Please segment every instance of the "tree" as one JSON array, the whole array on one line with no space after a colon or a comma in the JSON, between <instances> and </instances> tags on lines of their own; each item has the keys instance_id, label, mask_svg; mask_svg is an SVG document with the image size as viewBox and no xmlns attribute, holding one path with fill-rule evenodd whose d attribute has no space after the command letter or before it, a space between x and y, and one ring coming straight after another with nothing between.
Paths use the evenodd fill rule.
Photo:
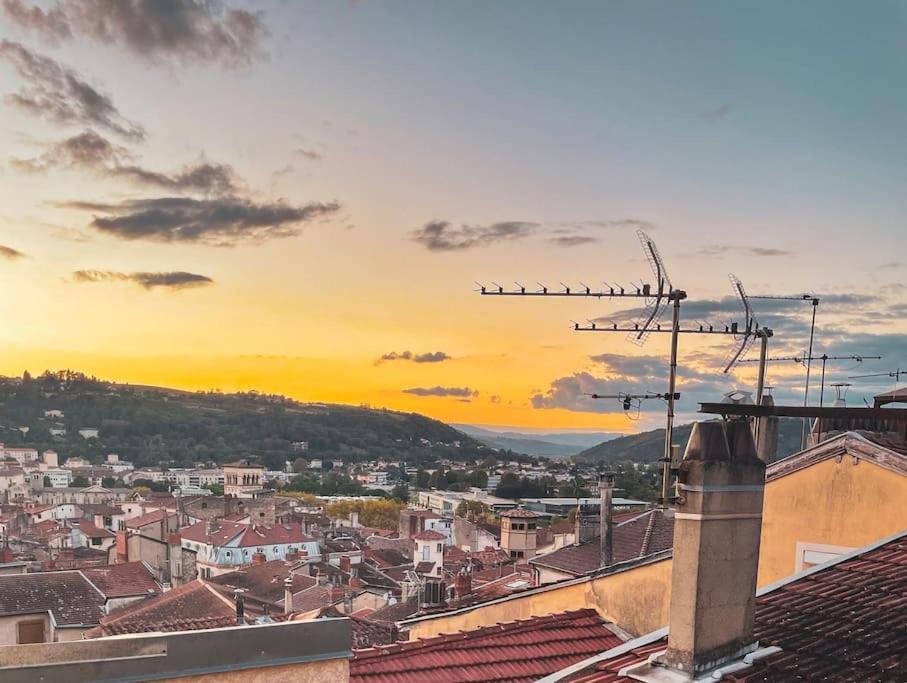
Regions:
<instances>
[{"instance_id":1,"label":"tree","mask_svg":"<svg viewBox=\"0 0 907 683\"><path fill-rule=\"evenodd\" d=\"M73 487L82 488L87 488L90 484L88 480L85 476L80 475L73 478L70 485Z\"/></svg>"},{"instance_id":2,"label":"tree","mask_svg":"<svg viewBox=\"0 0 907 683\"><path fill-rule=\"evenodd\" d=\"M51 482L49 476L45 475L43 478L43 485L46 489L51 487Z\"/></svg>"},{"instance_id":3,"label":"tree","mask_svg":"<svg viewBox=\"0 0 907 683\"><path fill-rule=\"evenodd\" d=\"M293 461L292 466L293 472L297 473L301 473L309 471L309 462L305 459L301 458L297 458Z\"/></svg>"},{"instance_id":4,"label":"tree","mask_svg":"<svg viewBox=\"0 0 907 683\"><path fill-rule=\"evenodd\" d=\"M366 501L359 500L355 501L339 501L325 506L325 513L331 517L348 519L351 512L359 512L359 520L361 525L383 529L396 529L399 525L399 512L406 506L402 503L394 500L384 500Z\"/></svg>"},{"instance_id":5,"label":"tree","mask_svg":"<svg viewBox=\"0 0 907 683\"><path fill-rule=\"evenodd\" d=\"M224 489L223 485L218 484L214 483L211 483L202 488L205 488L210 491L213 495L218 496L224 496Z\"/></svg>"},{"instance_id":6,"label":"tree","mask_svg":"<svg viewBox=\"0 0 907 683\"><path fill-rule=\"evenodd\" d=\"M399 483L391 490L391 498L407 504L410 499L410 494L409 487L404 483Z\"/></svg>"},{"instance_id":7,"label":"tree","mask_svg":"<svg viewBox=\"0 0 907 683\"><path fill-rule=\"evenodd\" d=\"M103 477L101 485L105 488L115 488L117 485L117 479L113 477Z\"/></svg>"},{"instance_id":8,"label":"tree","mask_svg":"<svg viewBox=\"0 0 907 683\"><path fill-rule=\"evenodd\" d=\"M415 486L419 489L425 489L429 488L430 477L427 471L421 468L419 468L416 473L415 478Z\"/></svg>"}]
</instances>

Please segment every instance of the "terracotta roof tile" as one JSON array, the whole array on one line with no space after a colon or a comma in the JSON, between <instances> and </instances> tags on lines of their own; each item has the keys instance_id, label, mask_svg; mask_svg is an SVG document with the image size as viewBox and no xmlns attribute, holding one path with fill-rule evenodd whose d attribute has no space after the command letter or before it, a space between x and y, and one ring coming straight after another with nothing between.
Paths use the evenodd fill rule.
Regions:
<instances>
[{"instance_id":1,"label":"terracotta roof tile","mask_svg":"<svg viewBox=\"0 0 907 683\"><path fill-rule=\"evenodd\" d=\"M86 633L89 638L131 633L152 632L167 632L231 626L236 624L235 609L230 600L220 595L203 581L198 579L161 595L114 611L102 619L99 627Z\"/></svg>"},{"instance_id":2,"label":"terracotta roof tile","mask_svg":"<svg viewBox=\"0 0 907 683\"><path fill-rule=\"evenodd\" d=\"M585 609L513 622L453 634L356 651L350 665L350 681L354 683L421 683L427 680L437 683L452 683L456 681L493 681L501 683L528 683L583 659L605 648L611 649L622 642L594 610Z\"/></svg>"},{"instance_id":3,"label":"terracotta roof tile","mask_svg":"<svg viewBox=\"0 0 907 683\"><path fill-rule=\"evenodd\" d=\"M281 560L272 560L259 565L253 565L234 571L226 573L210 579L210 583L231 594L234 589L241 588L247 591L246 595L255 599L274 604L282 603L284 596L284 580L291 575L290 569L292 563ZM292 574L293 580L292 591L297 593L315 585L317 579L297 572Z\"/></svg>"},{"instance_id":4,"label":"terracotta roof tile","mask_svg":"<svg viewBox=\"0 0 907 683\"><path fill-rule=\"evenodd\" d=\"M413 536L413 540L424 541L444 541L447 537L439 532L429 529L427 529Z\"/></svg>"},{"instance_id":5,"label":"terracotta roof tile","mask_svg":"<svg viewBox=\"0 0 907 683\"><path fill-rule=\"evenodd\" d=\"M778 646L783 651L759 660L752 666L724 676L722 680L740 683L766 683L778 681L907 681L907 544L907 531L898 538L818 570L809 570L782 584L760 594L756 601L755 636L761 647ZM666 638L661 638L645 646L603 661L567 679L571 683L633 683L633 679L618 675L624 667L643 661L666 647Z\"/></svg>"},{"instance_id":6,"label":"terracotta roof tile","mask_svg":"<svg viewBox=\"0 0 907 683\"><path fill-rule=\"evenodd\" d=\"M673 516L657 508L634 516L615 525L613 529L613 558L615 563L627 561L669 549L673 546ZM531 559L530 564L547 567L579 577L601 568L600 539L596 537L579 545L569 545L550 553Z\"/></svg>"},{"instance_id":7,"label":"terracotta roof tile","mask_svg":"<svg viewBox=\"0 0 907 683\"><path fill-rule=\"evenodd\" d=\"M121 564L99 567L87 568L82 571L100 591L108 598L114 598L141 595L153 595L162 593L161 588L155 581L151 574L142 562L138 561Z\"/></svg>"}]
</instances>

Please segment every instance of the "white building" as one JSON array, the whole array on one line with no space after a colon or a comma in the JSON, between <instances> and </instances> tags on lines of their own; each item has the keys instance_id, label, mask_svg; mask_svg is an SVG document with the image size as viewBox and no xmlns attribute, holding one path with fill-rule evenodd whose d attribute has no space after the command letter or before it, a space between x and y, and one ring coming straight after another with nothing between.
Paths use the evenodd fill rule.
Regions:
<instances>
[{"instance_id":1,"label":"white building","mask_svg":"<svg viewBox=\"0 0 907 683\"><path fill-rule=\"evenodd\" d=\"M23 465L30 462L34 462L38 460L38 451L34 448L27 448L7 447L0 442L0 459L7 458L15 459L19 464Z\"/></svg>"},{"instance_id":2,"label":"white building","mask_svg":"<svg viewBox=\"0 0 907 683\"><path fill-rule=\"evenodd\" d=\"M445 536L437 531L425 530L412 537L415 543L413 561L416 571L421 574L440 578L442 576Z\"/></svg>"},{"instance_id":3,"label":"white building","mask_svg":"<svg viewBox=\"0 0 907 683\"><path fill-rule=\"evenodd\" d=\"M78 430L79 435L86 439L98 438L99 434L99 428L83 428Z\"/></svg>"},{"instance_id":4,"label":"white building","mask_svg":"<svg viewBox=\"0 0 907 683\"><path fill-rule=\"evenodd\" d=\"M64 412L60 410L54 409L49 410L44 410L44 417L47 418L61 419L64 418Z\"/></svg>"},{"instance_id":5,"label":"white building","mask_svg":"<svg viewBox=\"0 0 907 683\"><path fill-rule=\"evenodd\" d=\"M70 486L73 478L72 471L67 469L52 468L44 471L43 476L48 479L51 487L54 488L66 488Z\"/></svg>"}]
</instances>

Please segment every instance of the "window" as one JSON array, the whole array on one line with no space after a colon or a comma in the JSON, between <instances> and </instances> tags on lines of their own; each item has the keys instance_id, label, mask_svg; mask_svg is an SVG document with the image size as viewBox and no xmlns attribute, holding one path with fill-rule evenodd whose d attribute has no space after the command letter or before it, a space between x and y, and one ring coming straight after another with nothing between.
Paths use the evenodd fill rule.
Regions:
<instances>
[{"instance_id":1,"label":"window","mask_svg":"<svg viewBox=\"0 0 907 683\"><path fill-rule=\"evenodd\" d=\"M438 545L437 543L437 552L443 552L443 544L439 543Z\"/></svg>"},{"instance_id":2,"label":"window","mask_svg":"<svg viewBox=\"0 0 907 683\"><path fill-rule=\"evenodd\" d=\"M92 538L91 541L91 545L94 546L98 546L102 545L102 539L100 538Z\"/></svg>"},{"instance_id":3,"label":"window","mask_svg":"<svg viewBox=\"0 0 907 683\"><path fill-rule=\"evenodd\" d=\"M532 522L528 523L528 529L531 530L535 530L536 528L536 523Z\"/></svg>"},{"instance_id":4,"label":"window","mask_svg":"<svg viewBox=\"0 0 907 683\"><path fill-rule=\"evenodd\" d=\"M231 558L232 556L232 551L228 550L226 552L225 550L225 555L227 558Z\"/></svg>"},{"instance_id":5,"label":"window","mask_svg":"<svg viewBox=\"0 0 907 683\"><path fill-rule=\"evenodd\" d=\"M513 550L510 552L510 556L514 558L523 558L524 556L524 551Z\"/></svg>"},{"instance_id":6,"label":"window","mask_svg":"<svg viewBox=\"0 0 907 683\"><path fill-rule=\"evenodd\" d=\"M524 529L524 525L521 523L512 523L511 526L512 530L520 531Z\"/></svg>"},{"instance_id":7,"label":"window","mask_svg":"<svg viewBox=\"0 0 907 683\"><path fill-rule=\"evenodd\" d=\"M17 644L26 644L41 643L45 642L45 628L43 620L30 620L26 621L22 621L17 624Z\"/></svg>"},{"instance_id":8,"label":"window","mask_svg":"<svg viewBox=\"0 0 907 683\"><path fill-rule=\"evenodd\" d=\"M430 548L428 545L424 545L426 546L423 546L422 559L424 561L429 561L430 559Z\"/></svg>"}]
</instances>

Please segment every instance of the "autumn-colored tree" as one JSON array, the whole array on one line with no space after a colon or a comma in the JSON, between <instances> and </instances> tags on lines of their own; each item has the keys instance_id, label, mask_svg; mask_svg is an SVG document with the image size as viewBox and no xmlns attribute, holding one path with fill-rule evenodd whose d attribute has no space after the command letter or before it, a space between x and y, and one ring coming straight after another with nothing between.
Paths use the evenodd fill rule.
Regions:
<instances>
[{"instance_id":1,"label":"autumn-colored tree","mask_svg":"<svg viewBox=\"0 0 907 683\"><path fill-rule=\"evenodd\" d=\"M330 504L325 507L326 514L331 517L348 519L351 512L359 512L359 522L365 526L386 529L396 529L399 524L399 514L406 504L396 500L382 500L364 501L358 500L356 501L340 501Z\"/></svg>"}]
</instances>

